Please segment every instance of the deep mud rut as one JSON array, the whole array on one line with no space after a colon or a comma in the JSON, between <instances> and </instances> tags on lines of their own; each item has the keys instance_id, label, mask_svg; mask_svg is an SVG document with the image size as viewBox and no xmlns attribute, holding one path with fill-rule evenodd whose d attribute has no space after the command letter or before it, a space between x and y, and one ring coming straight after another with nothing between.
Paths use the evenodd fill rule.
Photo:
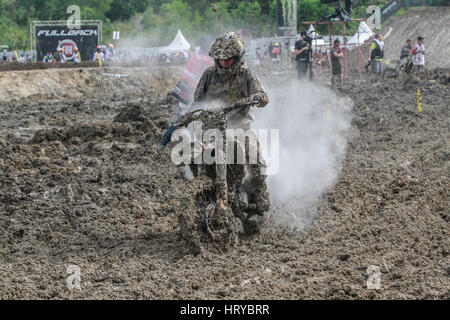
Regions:
<instances>
[{"instance_id":1,"label":"deep mud rut","mask_svg":"<svg viewBox=\"0 0 450 320\"><path fill-rule=\"evenodd\" d=\"M449 125L450 87L433 82L410 79L391 79L373 86L365 81L346 84L339 90L355 102L353 126L358 134L350 141L341 174L336 185L320 199L317 218L304 231L293 231L268 222L260 235L241 238L236 249L226 253L205 252L196 256L181 238L178 217L180 208L186 207L184 199L197 195L199 183L186 182L183 167L175 167L170 160L169 149L159 152L154 148L170 119L176 104L165 97L170 85L158 94L119 95L111 92L79 99L6 102L0 104L0 299L59 299L281 299L394 299L450 299ZM81 291L66 289L68 265L78 265L81 270ZM372 265L379 266L381 271L381 290L367 290L367 268ZM417 86L423 91L423 113L417 113L416 100Z\"/></svg>"}]
</instances>

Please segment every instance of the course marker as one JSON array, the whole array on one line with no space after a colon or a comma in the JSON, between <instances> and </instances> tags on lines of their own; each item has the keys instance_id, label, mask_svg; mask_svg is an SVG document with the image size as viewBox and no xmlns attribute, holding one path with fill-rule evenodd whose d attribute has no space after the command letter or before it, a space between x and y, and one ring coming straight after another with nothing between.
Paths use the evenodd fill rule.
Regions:
<instances>
[{"instance_id":1,"label":"course marker","mask_svg":"<svg viewBox=\"0 0 450 320\"><path fill-rule=\"evenodd\" d=\"M420 90L418 87L417 92L417 98L418 108L418 112L422 112L422 107L421 103L422 99Z\"/></svg>"},{"instance_id":2,"label":"course marker","mask_svg":"<svg viewBox=\"0 0 450 320\"><path fill-rule=\"evenodd\" d=\"M102 68L102 61L101 61L99 53L97 51L97 58L99 63L99 67Z\"/></svg>"}]
</instances>

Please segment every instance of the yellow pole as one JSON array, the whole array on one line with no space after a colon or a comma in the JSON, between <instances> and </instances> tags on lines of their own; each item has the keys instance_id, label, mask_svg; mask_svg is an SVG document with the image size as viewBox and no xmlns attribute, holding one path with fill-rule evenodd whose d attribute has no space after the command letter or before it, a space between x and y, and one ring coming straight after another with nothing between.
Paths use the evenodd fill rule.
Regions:
<instances>
[{"instance_id":1,"label":"yellow pole","mask_svg":"<svg viewBox=\"0 0 450 320\"><path fill-rule=\"evenodd\" d=\"M99 52L97 52L97 56L100 68L101 66L102 68L102 62L100 58Z\"/></svg>"},{"instance_id":2,"label":"yellow pole","mask_svg":"<svg viewBox=\"0 0 450 320\"><path fill-rule=\"evenodd\" d=\"M79 51L77 53L79 60L80 64L82 62L81 57L81 55Z\"/></svg>"},{"instance_id":3,"label":"yellow pole","mask_svg":"<svg viewBox=\"0 0 450 320\"><path fill-rule=\"evenodd\" d=\"M15 50L16 60L18 62L19 62L19 58L17 50Z\"/></svg>"},{"instance_id":4,"label":"yellow pole","mask_svg":"<svg viewBox=\"0 0 450 320\"><path fill-rule=\"evenodd\" d=\"M417 98L418 108L418 112L422 112L422 107L421 103L422 99L420 90L418 87L417 92Z\"/></svg>"}]
</instances>

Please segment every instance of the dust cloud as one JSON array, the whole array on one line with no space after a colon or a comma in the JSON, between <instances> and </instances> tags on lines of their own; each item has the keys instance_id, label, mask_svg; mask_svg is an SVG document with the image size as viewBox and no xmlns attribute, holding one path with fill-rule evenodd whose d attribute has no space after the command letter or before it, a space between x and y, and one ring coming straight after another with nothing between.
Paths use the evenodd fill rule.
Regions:
<instances>
[{"instance_id":1,"label":"dust cloud","mask_svg":"<svg viewBox=\"0 0 450 320\"><path fill-rule=\"evenodd\" d=\"M318 200L323 193L335 183L341 168L341 163L344 158L351 125L353 103L350 98L339 97L327 87L319 84L306 82L302 83L293 79L275 83L261 79L270 97L270 104L263 109L255 110L256 119L254 123L255 129L279 129L279 140L278 169L271 170L270 166L276 164L277 159L270 159L272 154L271 145L261 147L268 166L268 176L267 181L272 204L271 218L277 223L302 229L308 225L315 214ZM275 170L276 174L271 174Z\"/></svg>"}]
</instances>

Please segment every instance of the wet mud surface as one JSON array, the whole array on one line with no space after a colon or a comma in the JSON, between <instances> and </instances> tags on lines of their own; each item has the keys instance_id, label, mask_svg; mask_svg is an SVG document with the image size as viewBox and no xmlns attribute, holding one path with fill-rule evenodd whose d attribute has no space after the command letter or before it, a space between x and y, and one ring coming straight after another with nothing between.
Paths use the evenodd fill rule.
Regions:
<instances>
[{"instance_id":1,"label":"wet mud surface","mask_svg":"<svg viewBox=\"0 0 450 320\"><path fill-rule=\"evenodd\" d=\"M450 299L450 246L449 177L450 144L449 127L450 87L432 79L423 81L414 78L390 79L383 83L373 85L365 81L345 83L338 91L354 100L352 127L356 133L349 142L342 170L335 186L321 197L314 222L302 231L290 230L268 221L259 235L241 238L235 249L225 253L207 250L197 255L182 238L179 217L183 210L190 210L196 205L191 202L210 182L206 180L186 181L184 168L172 165L169 148L159 151L155 148L176 107L176 103L165 96L176 80L176 76L150 93L106 92L99 96L87 95L83 98L0 102L0 298L19 299L363 299ZM78 265L81 271L81 290L68 290L66 285L68 265ZM373 265L381 268L381 289L367 289L367 268ZM423 112L417 112L416 90L421 87Z\"/></svg>"}]
</instances>

